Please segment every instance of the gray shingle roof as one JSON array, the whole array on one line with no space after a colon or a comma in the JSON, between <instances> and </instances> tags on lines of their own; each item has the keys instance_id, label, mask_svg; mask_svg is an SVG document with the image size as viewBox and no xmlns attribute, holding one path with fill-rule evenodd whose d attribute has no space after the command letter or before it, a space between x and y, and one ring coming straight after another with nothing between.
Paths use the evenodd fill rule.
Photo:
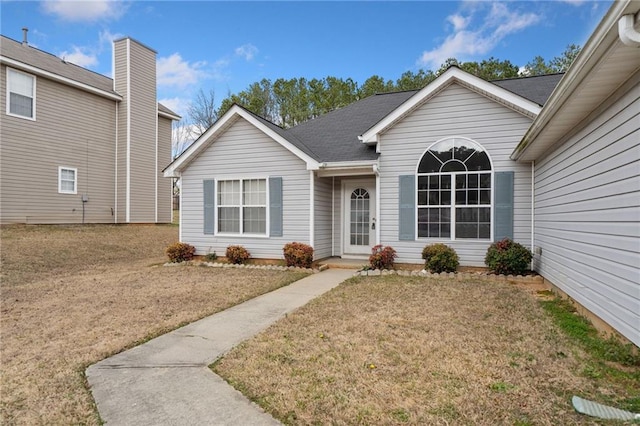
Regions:
<instances>
[{"instance_id":1,"label":"gray shingle roof","mask_svg":"<svg viewBox=\"0 0 640 426\"><path fill-rule=\"evenodd\" d=\"M359 141L358 136L362 134L416 93L418 91L408 91L374 95L344 107L303 123L285 131L287 136L292 135L298 140L302 142L314 153L313 157L320 162L375 160L378 156L375 151L375 147L367 146Z\"/></svg>"},{"instance_id":2,"label":"gray shingle roof","mask_svg":"<svg viewBox=\"0 0 640 426\"><path fill-rule=\"evenodd\" d=\"M112 94L117 94L113 88L113 80L105 76L64 61L60 58L52 54L21 43L4 36L0 36L0 51L1 55L14 60L46 71L71 80L76 81Z\"/></svg>"},{"instance_id":3,"label":"gray shingle roof","mask_svg":"<svg viewBox=\"0 0 640 426\"><path fill-rule=\"evenodd\" d=\"M3 35L0 35L0 55L62 77L75 81L111 94L119 95L114 89L113 79L79 66L64 61L60 58L50 53L38 49L28 45L26 46L21 43ZM158 102L158 109L163 112L177 116L177 114Z\"/></svg>"},{"instance_id":4,"label":"gray shingle roof","mask_svg":"<svg viewBox=\"0 0 640 426\"><path fill-rule=\"evenodd\" d=\"M565 73L558 73L545 75L490 81L494 84L512 92L541 106L543 106L562 77Z\"/></svg>"}]
</instances>

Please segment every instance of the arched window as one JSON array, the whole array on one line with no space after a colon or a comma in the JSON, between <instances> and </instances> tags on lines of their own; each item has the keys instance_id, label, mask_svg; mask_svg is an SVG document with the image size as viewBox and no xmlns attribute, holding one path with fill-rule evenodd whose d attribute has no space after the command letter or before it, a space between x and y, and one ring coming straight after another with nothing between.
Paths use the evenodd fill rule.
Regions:
<instances>
[{"instance_id":1,"label":"arched window","mask_svg":"<svg viewBox=\"0 0 640 426\"><path fill-rule=\"evenodd\" d=\"M422 157L418 166L417 188L418 238L481 239L491 239L491 204L492 170L490 158L480 144L468 139L456 137L441 140L432 145Z\"/></svg>"}]
</instances>

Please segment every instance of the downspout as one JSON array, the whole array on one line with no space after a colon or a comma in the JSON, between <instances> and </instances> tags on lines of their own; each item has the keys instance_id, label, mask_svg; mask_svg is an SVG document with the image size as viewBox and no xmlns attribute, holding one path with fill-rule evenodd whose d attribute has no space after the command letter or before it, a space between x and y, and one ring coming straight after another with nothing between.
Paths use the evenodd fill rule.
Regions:
<instances>
[{"instance_id":1,"label":"downspout","mask_svg":"<svg viewBox=\"0 0 640 426\"><path fill-rule=\"evenodd\" d=\"M114 216L114 223L118 223L118 141L118 135L119 131L118 126L119 104L116 100L115 105L115 185ZM115 76L115 72L113 75Z\"/></svg>"},{"instance_id":2,"label":"downspout","mask_svg":"<svg viewBox=\"0 0 640 426\"><path fill-rule=\"evenodd\" d=\"M315 218L314 211L315 207L314 202L315 202L314 179L314 171L310 169L309 173L310 179L310 188L309 192L310 200L310 205L309 220L310 224L309 237L309 246L314 247L315 223Z\"/></svg>"},{"instance_id":3,"label":"downspout","mask_svg":"<svg viewBox=\"0 0 640 426\"><path fill-rule=\"evenodd\" d=\"M375 231L376 245L381 244L380 235L380 230L381 226L380 215L381 207L380 198L380 173L378 165L374 163L373 169L375 176L376 189L375 187L376 195L376 216L374 219L374 225L376 226Z\"/></svg>"},{"instance_id":4,"label":"downspout","mask_svg":"<svg viewBox=\"0 0 640 426\"><path fill-rule=\"evenodd\" d=\"M640 48L640 32L634 28L637 20L636 15L632 14L628 14L621 17L618 22L618 29L619 37L623 44L632 47Z\"/></svg>"},{"instance_id":5,"label":"downspout","mask_svg":"<svg viewBox=\"0 0 640 426\"><path fill-rule=\"evenodd\" d=\"M335 255L335 251L334 253L335 247L335 193L335 177L336 176L332 177L332 212L331 235L331 256L334 257Z\"/></svg>"},{"instance_id":6,"label":"downspout","mask_svg":"<svg viewBox=\"0 0 640 426\"><path fill-rule=\"evenodd\" d=\"M535 254L534 240L535 236L535 159L531 163L531 251ZM532 257L530 268L532 271L534 262Z\"/></svg>"}]
</instances>

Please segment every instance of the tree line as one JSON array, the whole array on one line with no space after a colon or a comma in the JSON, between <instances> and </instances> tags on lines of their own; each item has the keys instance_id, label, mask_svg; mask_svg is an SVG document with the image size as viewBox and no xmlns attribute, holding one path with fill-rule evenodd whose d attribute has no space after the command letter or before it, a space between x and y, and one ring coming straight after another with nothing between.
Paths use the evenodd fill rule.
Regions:
<instances>
[{"instance_id":1,"label":"tree line","mask_svg":"<svg viewBox=\"0 0 640 426\"><path fill-rule=\"evenodd\" d=\"M451 58L445 61L437 71L425 70L407 71L395 80L386 80L378 75L373 75L360 84L350 78L345 79L331 76L320 79L316 78L308 79L303 77L288 79L279 78L274 81L266 78L251 84L244 90L234 94L229 93L217 108L214 91L205 92L201 90L188 108L188 116L179 122L174 129L174 154L179 154L194 140L235 104L240 105L254 113L284 128L288 128L377 93L383 93L422 89L450 67L455 65L463 70L486 80L494 80L565 72L580 51L580 46L571 43L562 54L547 61L539 55L521 68L507 60L500 60L493 57L479 62L474 61L464 62Z\"/></svg>"}]
</instances>

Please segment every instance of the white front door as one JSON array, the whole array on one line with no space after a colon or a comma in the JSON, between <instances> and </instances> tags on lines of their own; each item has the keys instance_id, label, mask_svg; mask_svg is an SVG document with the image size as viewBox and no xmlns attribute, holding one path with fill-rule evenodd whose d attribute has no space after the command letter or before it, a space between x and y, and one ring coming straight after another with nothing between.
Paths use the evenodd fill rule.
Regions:
<instances>
[{"instance_id":1,"label":"white front door","mask_svg":"<svg viewBox=\"0 0 640 426\"><path fill-rule=\"evenodd\" d=\"M343 190L344 198L343 203L344 207L343 246L344 248L343 255L347 256L352 255L361 256L371 254L371 249L375 244L375 238L376 234L375 229L376 223L375 214L376 210L375 191L375 179L367 179L365 180L348 180L344 181Z\"/></svg>"}]
</instances>

